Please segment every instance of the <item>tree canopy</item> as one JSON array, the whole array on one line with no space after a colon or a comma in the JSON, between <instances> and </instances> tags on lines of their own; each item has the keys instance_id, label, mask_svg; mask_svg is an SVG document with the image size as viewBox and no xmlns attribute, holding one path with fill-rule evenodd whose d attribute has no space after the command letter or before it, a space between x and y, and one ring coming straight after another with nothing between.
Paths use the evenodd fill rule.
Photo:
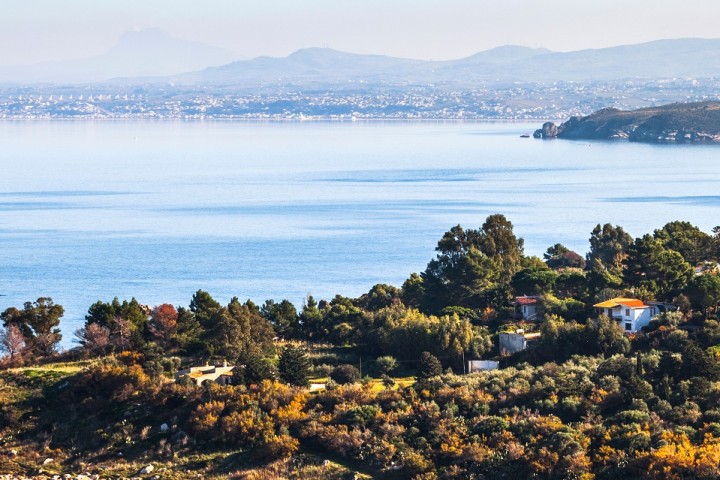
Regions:
<instances>
[{"instance_id":1,"label":"tree canopy","mask_svg":"<svg viewBox=\"0 0 720 480\"><path fill-rule=\"evenodd\" d=\"M54 303L51 297L41 297L33 302L26 302L21 310L11 306L0 314L4 327L16 327L19 331L27 345L37 354L43 356L49 355L54 352L62 337L59 327L60 319L64 314L64 308L60 305ZM11 329L6 332L11 333Z\"/></svg>"},{"instance_id":2,"label":"tree canopy","mask_svg":"<svg viewBox=\"0 0 720 480\"><path fill-rule=\"evenodd\" d=\"M654 237L660 241L667 248L675 251L682 255L683 259L691 265L695 266L704 261L715 259L715 252L713 252L713 241L712 237L695 226L688 222L680 221L674 221L668 223L660 229L654 231Z\"/></svg>"},{"instance_id":3,"label":"tree canopy","mask_svg":"<svg viewBox=\"0 0 720 480\"><path fill-rule=\"evenodd\" d=\"M622 263L626 256L626 251L633 242L633 238L619 226L615 226L607 223L602 226L599 224L592 230L590 240L590 250L587 256L587 264L591 267L596 264L607 270L614 272L619 272L622 268Z\"/></svg>"},{"instance_id":4,"label":"tree canopy","mask_svg":"<svg viewBox=\"0 0 720 480\"><path fill-rule=\"evenodd\" d=\"M562 244L558 243L546 249L548 250L542 255L547 265L547 266L553 269L568 268L585 268L585 259L579 254L570 250Z\"/></svg>"},{"instance_id":5,"label":"tree canopy","mask_svg":"<svg viewBox=\"0 0 720 480\"><path fill-rule=\"evenodd\" d=\"M423 295L418 304L423 310L432 313L438 313L447 306L459 306L473 308L483 307L487 302L486 293L499 285L507 285L517 271L521 268L524 241L514 236L512 223L502 215L496 214L488 217L480 229L465 229L458 224L443 235L436 248L437 253L436 258L430 261L425 271L421 275L422 280L421 289L413 288L413 293ZM413 285L418 285L418 279L410 283L406 282L403 290L406 296Z\"/></svg>"}]
</instances>

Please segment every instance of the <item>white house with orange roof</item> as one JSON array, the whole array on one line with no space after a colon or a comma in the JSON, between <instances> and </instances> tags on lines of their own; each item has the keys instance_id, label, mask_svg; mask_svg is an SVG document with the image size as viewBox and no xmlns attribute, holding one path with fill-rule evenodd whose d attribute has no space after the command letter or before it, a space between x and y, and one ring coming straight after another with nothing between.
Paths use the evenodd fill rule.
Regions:
<instances>
[{"instance_id":1,"label":"white house with orange roof","mask_svg":"<svg viewBox=\"0 0 720 480\"><path fill-rule=\"evenodd\" d=\"M659 313L659 306L646 304L642 300L630 298L617 297L594 305L600 314L604 314L615 321L628 333L634 333L639 331L642 327L647 326L652 318Z\"/></svg>"}]
</instances>

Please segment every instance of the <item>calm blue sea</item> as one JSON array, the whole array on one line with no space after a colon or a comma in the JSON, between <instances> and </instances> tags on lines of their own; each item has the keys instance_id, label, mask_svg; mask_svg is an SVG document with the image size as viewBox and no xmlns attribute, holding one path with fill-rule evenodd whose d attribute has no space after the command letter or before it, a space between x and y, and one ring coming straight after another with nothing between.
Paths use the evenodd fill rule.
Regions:
<instances>
[{"instance_id":1,"label":"calm blue sea","mask_svg":"<svg viewBox=\"0 0 720 480\"><path fill-rule=\"evenodd\" d=\"M688 220L708 231L720 221L720 146L657 146L615 142L543 141L519 138L537 125L510 123L290 123L106 121L0 122L0 310L48 295L67 309L63 324L64 347L72 347L72 332L81 326L88 306L97 300L137 297L142 303L187 305L194 290L205 289L224 303L234 296L256 300L288 298L299 306L308 293L327 299L337 293L355 297L379 282L399 285L412 272L423 270L442 234L455 224L478 228L489 214L503 213L514 223L516 233L526 239L526 253L538 255L558 241L584 254L593 225L608 222L621 225L636 237L677 219Z\"/></svg>"}]
</instances>

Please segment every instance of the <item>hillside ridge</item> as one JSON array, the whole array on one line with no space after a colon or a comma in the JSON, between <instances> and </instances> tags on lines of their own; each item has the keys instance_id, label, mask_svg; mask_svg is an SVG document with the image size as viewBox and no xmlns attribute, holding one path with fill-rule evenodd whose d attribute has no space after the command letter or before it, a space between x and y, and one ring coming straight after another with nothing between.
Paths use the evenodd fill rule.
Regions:
<instances>
[{"instance_id":1,"label":"hillside ridge","mask_svg":"<svg viewBox=\"0 0 720 480\"><path fill-rule=\"evenodd\" d=\"M677 103L628 111L611 108L602 109L584 117L572 117L558 126L552 122L547 122L539 129L534 132L534 138L557 138L590 140L595 139L625 139L638 142L661 143L720 142L720 101L705 101L692 103Z\"/></svg>"}]
</instances>

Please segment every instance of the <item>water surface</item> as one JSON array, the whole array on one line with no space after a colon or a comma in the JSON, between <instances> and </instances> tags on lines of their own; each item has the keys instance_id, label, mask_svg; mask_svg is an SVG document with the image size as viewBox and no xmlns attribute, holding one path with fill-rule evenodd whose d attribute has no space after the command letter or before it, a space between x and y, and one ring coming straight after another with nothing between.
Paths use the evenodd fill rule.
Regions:
<instances>
[{"instance_id":1,"label":"water surface","mask_svg":"<svg viewBox=\"0 0 720 480\"><path fill-rule=\"evenodd\" d=\"M699 145L651 145L615 142L542 141L518 138L536 126L511 123L317 123L35 121L0 122L0 310L44 295L67 307L63 327L66 348L91 302L136 296L142 303L187 305L193 292L202 287L224 303L234 296L256 300L288 298L299 306L308 293L326 299L337 293L355 297L379 282L399 285L411 272L423 270L442 234L455 224L478 228L489 214L503 213L514 223L516 233L526 239L526 253L538 255L557 241L585 254L590 231L598 223L620 224L636 237L677 219L691 221L707 231L720 222L720 147Z\"/></svg>"}]
</instances>

